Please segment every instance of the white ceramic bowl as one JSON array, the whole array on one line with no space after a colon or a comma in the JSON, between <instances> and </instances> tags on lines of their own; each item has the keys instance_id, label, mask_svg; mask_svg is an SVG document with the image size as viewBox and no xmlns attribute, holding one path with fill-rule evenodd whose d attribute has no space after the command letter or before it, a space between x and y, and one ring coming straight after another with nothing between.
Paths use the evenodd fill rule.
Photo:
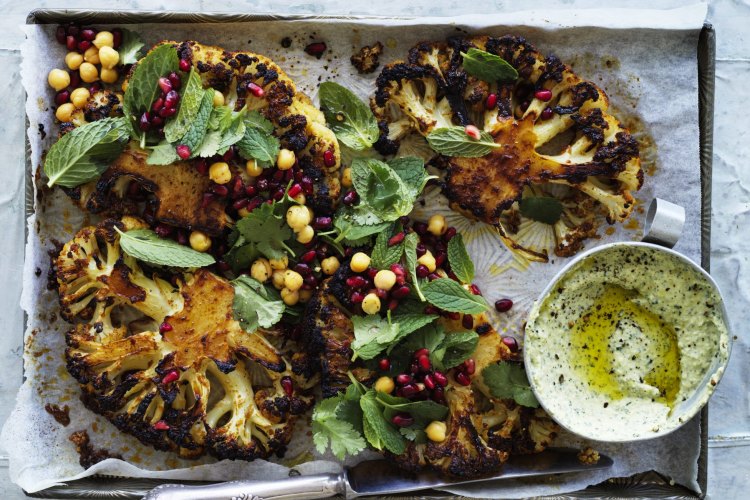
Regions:
<instances>
[{"instance_id":1,"label":"white ceramic bowl","mask_svg":"<svg viewBox=\"0 0 750 500\"><path fill-rule=\"evenodd\" d=\"M654 438L670 433L691 419L706 403L722 376L729 357L731 343L726 310L717 285L705 271L683 255L660 246L647 243L618 242L598 247L580 255L564 267L549 284L534 304L527 323L524 344L524 359L531 386L541 405L561 426L574 433L593 440L613 442L635 441ZM557 309L564 301L560 299L567 290L578 297L586 297L578 304L598 304L588 301L597 288L587 287L581 276L605 272L604 262L615 262L609 277L620 283L621 289L628 289L627 281L638 282L632 275L639 275L644 288L654 285L661 293L686 293L685 300L696 300L696 292L687 289L689 282L700 283L706 293L716 292L717 302L706 317L715 324L723 323L724 331L686 333L673 329L678 323L668 326L675 335L670 334L664 338L674 339L670 346L684 342L679 351L680 368L701 365L692 384L681 384L679 398L665 404L666 398L652 398L648 390L656 391L652 385L644 384L643 366L668 366L643 345L656 346L635 326L635 321L622 328L618 318L617 330L630 332L609 336L606 344L597 344L597 354L590 354L588 344L573 340L572 336L581 331L571 319L577 315L569 307L561 312ZM694 335L708 335L702 346L711 345L710 360L696 364L700 359L693 356L698 352L688 340ZM677 272L684 272L687 280L682 291L673 289ZM635 270L626 272L629 267L616 261L623 258L638 259ZM674 264L672 276L666 275L653 264ZM594 370L600 358L614 365L609 371ZM680 315L680 322L696 309L685 303L685 311ZM632 350L639 342L631 342L633 338L644 340L640 350ZM646 293L645 298L636 298L633 302L651 304ZM589 322L602 317L595 313L587 317ZM582 348L587 356L585 364L581 360ZM603 346L609 351L604 355L599 355ZM578 293L576 287L592 291ZM708 321L696 317L695 322ZM610 390L619 386L619 392ZM712 329L705 325L697 328Z\"/></svg>"}]
</instances>

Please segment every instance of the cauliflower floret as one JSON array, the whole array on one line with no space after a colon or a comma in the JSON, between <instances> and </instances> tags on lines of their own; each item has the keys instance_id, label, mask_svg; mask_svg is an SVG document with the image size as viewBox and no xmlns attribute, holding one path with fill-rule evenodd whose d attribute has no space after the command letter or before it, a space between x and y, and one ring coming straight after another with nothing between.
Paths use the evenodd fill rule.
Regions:
<instances>
[{"instance_id":1,"label":"cauliflower floret","mask_svg":"<svg viewBox=\"0 0 750 500\"><path fill-rule=\"evenodd\" d=\"M350 59L351 64L356 68L360 74L372 73L379 65L379 56L382 54L384 46L379 41L371 46L363 46L357 53L352 55Z\"/></svg>"},{"instance_id":2,"label":"cauliflower floret","mask_svg":"<svg viewBox=\"0 0 750 500\"><path fill-rule=\"evenodd\" d=\"M276 334L270 331L245 332L233 317L234 289L229 282L205 270L173 276L171 283L155 275L147 277L136 261L120 251L117 227L123 230L145 227L140 220L126 218L121 222L110 219L95 227L84 228L64 248L57 260L56 267L64 318L78 322L66 335L66 356L68 370L80 384L83 392L82 399L89 408L109 419L121 430L158 449L173 451L185 457L196 457L208 453L219 458L251 460L282 452L289 441L296 416L305 412L312 405L312 397L305 394L312 384L306 377L296 375L283 355L268 339Z\"/></svg>"}]
</instances>

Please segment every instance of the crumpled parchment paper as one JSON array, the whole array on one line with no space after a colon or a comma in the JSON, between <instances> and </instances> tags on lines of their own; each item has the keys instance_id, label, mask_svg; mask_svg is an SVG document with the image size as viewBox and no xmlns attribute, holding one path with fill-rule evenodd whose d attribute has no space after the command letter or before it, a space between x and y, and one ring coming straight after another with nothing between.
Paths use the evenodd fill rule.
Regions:
<instances>
[{"instance_id":1,"label":"crumpled parchment paper","mask_svg":"<svg viewBox=\"0 0 750 500\"><path fill-rule=\"evenodd\" d=\"M655 195L685 206L687 217L683 238L676 248L697 262L700 258L700 202L698 113L696 44L706 12L705 3L669 11L614 9L556 11L422 19L315 19L237 24L131 25L149 44L165 38L176 40L193 39L235 50L250 50L270 56L313 98L319 82L332 78L366 98L371 94L377 74L359 76L349 63L349 56L360 47L380 40L386 47L381 63L405 57L408 49L419 40L438 40L461 32L523 35L544 53L554 53L585 78L593 81L607 91L616 114L641 142L646 185L637 195L639 204L628 224L600 229L601 239L588 242L587 247L617 240L639 240L647 204ZM220 462L207 458L192 462L149 448L83 407L78 398L78 386L65 370L63 334L70 325L59 319L56 293L47 289L48 253L56 241L67 241L80 227L91 222L58 190L49 191L36 179L35 215L29 218L22 305L28 315L24 357L26 380L18 394L16 406L1 432L10 454L10 478L29 493L92 474L173 479L222 480L245 478L281 479L288 476L290 466L303 474L338 471L342 466L330 457L315 455L303 421L284 459L268 462ZM695 419L676 432L660 439L630 444L585 443L575 436L563 434L556 444L580 447L589 445L613 458L616 464L608 471L585 472L559 477L488 483L447 489L457 494L485 497L515 497L565 493L608 479L653 469L698 492L696 471L699 448L699 421ZM417 216L441 212L464 233L477 268L477 282L489 300L511 296L516 304L510 314L492 318L499 331L516 336L533 300L567 259L552 258L550 263L526 265L513 257L484 225L471 222L449 211L439 193L429 192L425 209L417 206ZM26 91L32 171L40 169L42 153L49 148L58 133L53 123L53 93L45 81L50 68L63 66L64 48L54 41L54 26L25 26L27 39L23 47L22 81ZM68 435L87 428L93 445L121 454L126 460L108 459L84 471ZM71 425L63 428L43 408L46 403L70 406ZM312 40L326 40L329 50L320 61L301 51ZM279 43L283 37L291 37L293 46L285 50Z\"/></svg>"}]
</instances>

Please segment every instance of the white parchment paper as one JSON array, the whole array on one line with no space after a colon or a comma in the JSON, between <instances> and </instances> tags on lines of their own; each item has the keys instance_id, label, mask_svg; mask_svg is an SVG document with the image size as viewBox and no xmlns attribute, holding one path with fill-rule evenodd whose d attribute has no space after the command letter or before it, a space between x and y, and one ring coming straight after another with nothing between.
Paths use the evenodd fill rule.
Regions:
<instances>
[{"instance_id":1,"label":"white parchment paper","mask_svg":"<svg viewBox=\"0 0 750 500\"><path fill-rule=\"evenodd\" d=\"M359 76L348 62L352 51L380 40L386 47L382 63L403 57L415 41L436 40L461 32L523 35L544 53L555 53L578 73L606 90L618 116L641 141L646 182L637 196L640 203L628 224L601 233L602 239L589 242L589 247L615 240L640 239L644 216L643 206L655 195L686 207L687 219L683 238L676 248L697 262L700 258L700 200L698 111L696 46L706 10L705 3L670 11L611 9L576 11L525 12L451 18L335 20L322 19L236 24L164 25L132 26L147 41L193 39L235 50L251 50L270 56L295 79L300 89L315 97L318 82L333 78L366 98L372 92L375 75ZM193 462L150 449L84 408L77 397L79 388L64 368L64 333L69 326L57 318L57 296L45 287L49 261L47 253L56 241L65 241L89 220L58 189L50 192L37 185L36 214L29 218L22 305L29 317L24 356L26 380L19 393L14 411L2 430L2 439L8 443L11 479L29 493L74 479L98 473L135 477L217 480L287 477L291 466L303 474L338 471L342 465L311 453L310 439L303 421L285 458L275 462L217 462L209 458ZM580 447L590 445L615 459L613 469L552 478L497 482L449 489L454 493L485 497L509 497L557 494L582 488L613 477L654 469L697 491L696 467L699 450L699 423L697 419L665 438L632 444L585 443L575 436L563 435L556 444ZM477 281L490 301L507 295L516 301L512 314L493 317L496 327L507 334L516 334L533 300L566 259L553 259L549 264L521 265L484 227L449 212L439 193L431 192L422 214L442 212L465 234L477 267ZM26 91L32 168L35 173L57 132L53 124L52 92L46 84L46 74L52 67L61 67L65 49L54 41L54 27L26 26L27 40L23 46L22 80ZM104 447L123 456L125 461L109 459L83 471L68 435L86 428L95 447ZM70 406L71 425L62 428L43 408L46 403ZM321 61L304 54L301 49L312 40L326 40L329 50ZM288 50L279 46L282 37L290 37L294 43Z\"/></svg>"}]
</instances>

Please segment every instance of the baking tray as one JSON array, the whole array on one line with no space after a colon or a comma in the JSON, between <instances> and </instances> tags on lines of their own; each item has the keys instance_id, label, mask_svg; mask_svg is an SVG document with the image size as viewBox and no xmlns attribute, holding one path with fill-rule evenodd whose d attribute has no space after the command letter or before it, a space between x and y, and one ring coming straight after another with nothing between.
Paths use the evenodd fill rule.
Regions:
<instances>
[{"instance_id":1,"label":"baking tray","mask_svg":"<svg viewBox=\"0 0 750 500\"><path fill-rule=\"evenodd\" d=\"M59 24L76 21L83 24L212 23L260 22L272 20L298 20L335 19L356 21L362 19L410 19L406 17L335 15L326 16L224 13L202 13L147 11L119 11L56 9L35 9L27 15L26 24ZM699 82L699 136L701 180L701 265L706 271L710 269L711 214L711 191L713 144L715 75L715 32L711 24L705 23L701 32L696 50ZM696 478L702 494L676 484L654 470L624 478L613 478L580 491L559 495L542 497L546 499L608 498L702 499L706 497L707 473L708 405L695 417L700 419L700 449ZM200 482L94 476L29 494L25 492L28 497L65 499L72 498L124 498L141 498L151 489L166 482L176 482L199 485L208 483ZM33 210L32 175L27 138L26 151L26 211L29 216ZM391 497L400 499L461 498L441 491L428 490L417 496L410 494Z\"/></svg>"}]
</instances>

